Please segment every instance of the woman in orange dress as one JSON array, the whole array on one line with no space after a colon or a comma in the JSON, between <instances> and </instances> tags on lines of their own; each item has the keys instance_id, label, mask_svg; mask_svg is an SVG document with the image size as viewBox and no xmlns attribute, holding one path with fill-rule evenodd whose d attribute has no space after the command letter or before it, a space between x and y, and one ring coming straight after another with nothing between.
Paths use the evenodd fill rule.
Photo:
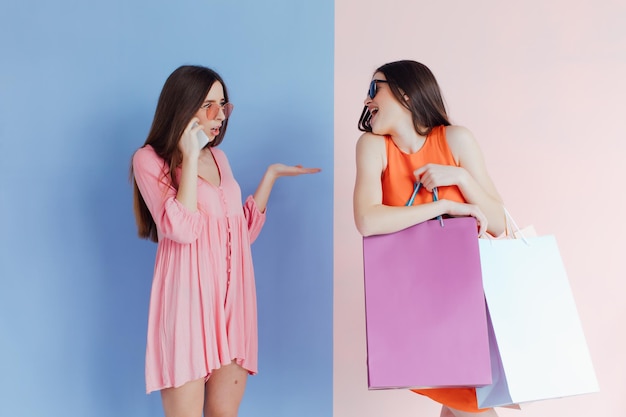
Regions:
<instances>
[{"instance_id":1,"label":"woman in orange dress","mask_svg":"<svg viewBox=\"0 0 626 417\"><path fill-rule=\"evenodd\" d=\"M437 81L428 67L417 62L404 60L386 64L377 69L373 75L358 129L364 132L358 141L356 151L357 172L354 194L354 213L357 229L364 236L391 233L439 216L473 216L479 225L477 236L488 232L494 235L502 233L505 227L502 200L488 174L480 148L468 128L450 125ZM442 404L441 417L462 417L480 413L484 417L498 416L493 409L478 409L473 387L413 390ZM405 206L412 193L415 181L423 185L412 206ZM438 189L439 201L432 202L432 190Z\"/></svg>"}]
</instances>

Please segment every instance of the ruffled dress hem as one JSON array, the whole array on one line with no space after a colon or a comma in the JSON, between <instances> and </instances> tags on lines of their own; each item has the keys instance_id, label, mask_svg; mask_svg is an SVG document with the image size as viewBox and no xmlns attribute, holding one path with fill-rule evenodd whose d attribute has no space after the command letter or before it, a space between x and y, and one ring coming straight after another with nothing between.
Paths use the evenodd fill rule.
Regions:
<instances>
[{"instance_id":1,"label":"ruffled dress hem","mask_svg":"<svg viewBox=\"0 0 626 417\"><path fill-rule=\"evenodd\" d=\"M203 375L201 374L184 381L179 383L167 384L156 385L153 387L148 387L145 394L149 394L156 391L160 391L164 389L173 388L179 388L187 383L201 379L207 381L212 373L213 372L221 368L221 366L225 366L231 364L233 361L247 371L249 375L256 375L258 371L250 369L245 365L246 360L239 358L235 358L228 362L222 363L221 364L220 368L215 368L211 370L208 374Z\"/></svg>"}]
</instances>

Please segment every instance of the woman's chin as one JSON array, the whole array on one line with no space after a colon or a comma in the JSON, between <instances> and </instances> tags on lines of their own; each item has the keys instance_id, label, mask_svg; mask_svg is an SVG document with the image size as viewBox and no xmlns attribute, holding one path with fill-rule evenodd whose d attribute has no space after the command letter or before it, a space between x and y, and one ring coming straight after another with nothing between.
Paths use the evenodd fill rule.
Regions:
<instances>
[{"instance_id":1,"label":"woman's chin","mask_svg":"<svg viewBox=\"0 0 626 417\"><path fill-rule=\"evenodd\" d=\"M377 127L372 126L372 133L376 135L380 135L382 136L386 134L380 129L375 128Z\"/></svg>"}]
</instances>

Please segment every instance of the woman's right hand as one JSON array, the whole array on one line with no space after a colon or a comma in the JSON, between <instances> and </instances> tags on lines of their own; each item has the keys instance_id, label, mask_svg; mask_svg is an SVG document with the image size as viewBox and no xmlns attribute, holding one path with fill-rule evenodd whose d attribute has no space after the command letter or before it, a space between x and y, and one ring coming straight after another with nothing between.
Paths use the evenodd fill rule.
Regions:
<instances>
[{"instance_id":1,"label":"woman's right hand","mask_svg":"<svg viewBox=\"0 0 626 417\"><path fill-rule=\"evenodd\" d=\"M487 229L487 218L481 210L477 205L465 203L461 203L449 200L440 200L442 201L446 201L448 205L447 207L446 214L455 217L466 216L470 216L475 218L478 224L479 228L478 236L481 237L486 233Z\"/></svg>"},{"instance_id":2,"label":"woman's right hand","mask_svg":"<svg viewBox=\"0 0 626 417\"><path fill-rule=\"evenodd\" d=\"M197 136L198 131L202 129L201 125L194 126L194 123L198 123L199 119L195 116L189 123L185 129L179 141L178 146L179 149L183 155L183 158L189 158L193 157L198 158L200 154L200 149L198 141Z\"/></svg>"}]
</instances>

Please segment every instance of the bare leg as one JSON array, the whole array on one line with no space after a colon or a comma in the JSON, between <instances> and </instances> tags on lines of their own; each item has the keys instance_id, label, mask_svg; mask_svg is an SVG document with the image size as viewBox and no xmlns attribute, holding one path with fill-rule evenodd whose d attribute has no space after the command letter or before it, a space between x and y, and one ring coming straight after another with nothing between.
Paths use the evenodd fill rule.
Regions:
<instances>
[{"instance_id":1,"label":"bare leg","mask_svg":"<svg viewBox=\"0 0 626 417\"><path fill-rule=\"evenodd\" d=\"M476 413L460 411L455 409L452 409L446 406L442 406L442 411L440 417L498 417L496 411L492 408L480 413Z\"/></svg>"},{"instance_id":2,"label":"bare leg","mask_svg":"<svg viewBox=\"0 0 626 417\"><path fill-rule=\"evenodd\" d=\"M174 388L168 388L161 390L161 395L165 417L201 417L204 400L204 379L201 379L189 382L180 387Z\"/></svg>"},{"instance_id":3,"label":"bare leg","mask_svg":"<svg viewBox=\"0 0 626 417\"><path fill-rule=\"evenodd\" d=\"M441 412L440 417L454 417L454 415L452 412L448 407L444 405L442 408Z\"/></svg>"},{"instance_id":4,"label":"bare leg","mask_svg":"<svg viewBox=\"0 0 626 417\"><path fill-rule=\"evenodd\" d=\"M204 409L205 417L237 417L239 406L243 397L248 374L249 372L234 362L229 365L223 366L217 370L213 371L206 385L205 392L205 402Z\"/></svg>"}]
</instances>

